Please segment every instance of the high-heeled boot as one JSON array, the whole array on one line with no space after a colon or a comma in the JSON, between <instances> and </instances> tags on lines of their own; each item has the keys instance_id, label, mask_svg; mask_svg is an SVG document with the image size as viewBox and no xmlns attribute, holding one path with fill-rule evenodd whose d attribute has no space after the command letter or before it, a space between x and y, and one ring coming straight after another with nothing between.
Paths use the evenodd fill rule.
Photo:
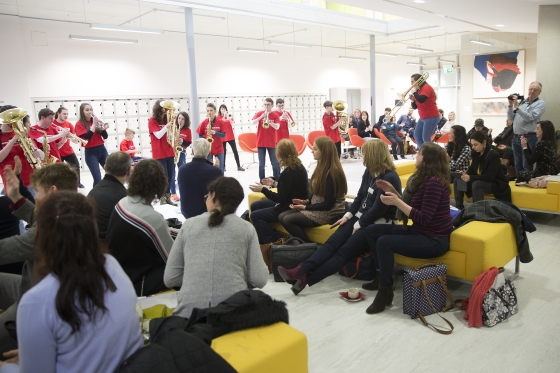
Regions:
<instances>
[{"instance_id":1,"label":"high-heeled boot","mask_svg":"<svg viewBox=\"0 0 560 373\"><path fill-rule=\"evenodd\" d=\"M369 314L376 314L384 311L386 306L391 306L394 295L392 285L388 286L380 286L377 294L372 304L367 308L366 313Z\"/></svg>"},{"instance_id":2,"label":"high-heeled boot","mask_svg":"<svg viewBox=\"0 0 560 373\"><path fill-rule=\"evenodd\" d=\"M306 281L307 273L304 268L299 264L298 266L292 269L287 269L281 266L278 266L278 273L284 280L292 285L291 289L294 294L297 295L305 288L307 284Z\"/></svg>"},{"instance_id":3,"label":"high-heeled boot","mask_svg":"<svg viewBox=\"0 0 560 373\"><path fill-rule=\"evenodd\" d=\"M376 270L374 279L370 282L362 285L362 289L371 291L376 290L378 290L379 286L379 272L380 271Z\"/></svg>"}]
</instances>

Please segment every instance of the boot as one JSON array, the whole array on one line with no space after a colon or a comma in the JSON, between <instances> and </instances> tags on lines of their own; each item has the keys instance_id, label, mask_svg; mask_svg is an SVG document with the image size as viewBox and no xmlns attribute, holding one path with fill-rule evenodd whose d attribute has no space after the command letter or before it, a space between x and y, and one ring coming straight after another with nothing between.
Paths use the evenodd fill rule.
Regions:
<instances>
[{"instance_id":1,"label":"boot","mask_svg":"<svg viewBox=\"0 0 560 373\"><path fill-rule=\"evenodd\" d=\"M376 314L384 311L386 306L391 306L394 295L392 285L388 286L380 286L377 294L372 304L367 308L366 313L369 314Z\"/></svg>"},{"instance_id":2,"label":"boot","mask_svg":"<svg viewBox=\"0 0 560 373\"><path fill-rule=\"evenodd\" d=\"M371 291L378 290L379 286L379 271L376 271L375 277L371 282L363 284L362 287L362 289Z\"/></svg>"},{"instance_id":3,"label":"boot","mask_svg":"<svg viewBox=\"0 0 560 373\"><path fill-rule=\"evenodd\" d=\"M398 158L396 154L393 154L393 156L394 160L398 160Z\"/></svg>"},{"instance_id":4,"label":"boot","mask_svg":"<svg viewBox=\"0 0 560 373\"><path fill-rule=\"evenodd\" d=\"M293 285L291 289L294 294L297 295L306 287L306 278L307 274L305 270L300 265L290 270L285 268L281 266L278 267L278 272L280 276L284 279L284 281Z\"/></svg>"},{"instance_id":5,"label":"boot","mask_svg":"<svg viewBox=\"0 0 560 373\"><path fill-rule=\"evenodd\" d=\"M178 206L177 205L176 203L172 201L170 193L166 193L160 200L160 205L164 205L166 204L174 206Z\"/></svg>"},{"instance_id":6,"label":"boot","mask_svg":"<svg viewBox=\"0 0 560 373\"><path fill-rule=\"evenodd\" d=\"M267 244L261 244L260 247L263 258L264 261L268 269L269 273L272 273L271 261L270 254L270 249L272 245L273 244L269 243Z\"/></svg>"}]
</instances>

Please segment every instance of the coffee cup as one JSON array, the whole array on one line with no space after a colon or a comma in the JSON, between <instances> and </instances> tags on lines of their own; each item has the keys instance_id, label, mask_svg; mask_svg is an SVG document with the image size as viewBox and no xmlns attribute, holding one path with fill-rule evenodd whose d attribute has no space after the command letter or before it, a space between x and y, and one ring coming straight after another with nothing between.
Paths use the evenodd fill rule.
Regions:
<instances>
[{"instance_id":1,"label":"coffee cup","mask_svg":"<svg viewBox=\"0 0 560 373\"><path fill-rule=\"evenodd\" d=\"M359 289L357 288L349 288L348 291L348 296L350 299L354 299L358 298L359 294Z\"/></svg>"}]
</instances>

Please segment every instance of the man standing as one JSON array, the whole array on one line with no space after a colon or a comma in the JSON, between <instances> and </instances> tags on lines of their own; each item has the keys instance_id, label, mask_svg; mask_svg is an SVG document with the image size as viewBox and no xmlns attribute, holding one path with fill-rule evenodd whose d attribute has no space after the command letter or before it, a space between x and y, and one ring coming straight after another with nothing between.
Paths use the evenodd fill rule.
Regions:
<instances>
[{"instance_id":1,"label":"man standing","mask_svg":"<svg viewBox=\"0 0 560 373\"><path fill-rule=\"evenodd\" d=\"M217 157L219 162L219 167L223 175L225 167L223 139L225 136L225 123L216 116L216 106L212 103L208 103L206 108L207 112L207 118L202 121L197 130L200 137L211 138L212 140L210 155L208 155L208 161L213 162L213 156Z\"/></svg>"},{"instance_id":2,"label":"man standing","mask_svg":"<svg viewBox=\"0 0 560 373\"><path fill-rule=\"evenodd\" d=\"M339 130L339 126L341 125L342 121L338 119L336 115L333 112L333 101L325 101L324 104L325 112L322 119L325 133L325 135L332 139L335 144L339 158L341 155L341 138Z\"/></svg>"},{"instance_id":3,"label":"man standing","mask_svg":"<svg viewBox=\"0 0 560 373\"><path fill-rule=\"evenodd\" d=\"M54 117L55 113L51 110L47 108L44 108L40 110L38 115L39 121L37 125L31 127L29 134L30 138L34 139L39 149L43 149L43 143L44 139L43 132L46 132L47 137L47 141L49 144L50 149L49 156L53 156L57 158L57 162L61 162L61 156L59 150L66 142L66 137L70 132L68 128L63 129L60 133L57 130L53 125ZM48 162L48 161L45 157L45 161Z\"/></svg>"},{"instance_id":4,"label":"man standing","mask_svg":"<svg viewBox=\"0 0 560 373\"><path fill-rule=\"evenodd\" d=\"M280 126L278 112L273 112L272 109L274 103L271 98L266 98L263 105L264 106L264 110L257 112L252 119L252 123L257 125L257 143L259 163L259 177L262 181L265 177L265 173L266 153L268 152L273 171L273 175L276 180L279 178L280 172L280 168L275 153L277 138L277 132Z\"/></svg>"},{"instance_id":5,"label":"man standing","mask_svg":"<svg viewBox=\"0 0 560 373\"><path fill-rule=\"evenodd\" d=\"M521 137L527 138L527 146L533 151L537 142L537 138L535 133L536 129L536 125L545 111L545 102L538 98L542 90L542 84L538 82L532 82L529 87L527 98L520 103L516 95L512 95L508 96L508 109L507 116L509 120L513 120L513 129L514 135L512 145L515 167L518 175L522 170L532 171L533 167L525 157L521 143Z\"/></svg>"},{"instance_id":6,"label":"man standing","mask_svg":"<svg viewBox=\"0 0 560 373\"><path fill-rule=\"evenodd\" d=\"M118 202L123 198L127 196L127 192L124 185L131 173L131 160L130 155L121 151L112 153L108 156L104 167L105 175L103 179L97 184L93 188L87 196L96 201L97 215L96 217L98 228L99 237L103 239L105 238L110 218L113 211Z\"/></svg>"},{"instance_id":7,"label":"man standing","mask_svg":"<svg viewBox=\"0 0 560 373\"><path fill-rule=\"evenodd\" d=\"M289 139L289 129L290 123L295 122L291 114L284 110L284 100L279 97L276 101L276 112L279 117L279 123L280 127L276 133L276 143L283 139Z\"/></svg>"},{"instance_id":8,"label":"man standing","mask_svg":"<svg viewBox=\"0 0 560 373\"><path fill-rule=\"evenodd\" d=\"M416 120L413 116L414 110L413 108L409 108L407 114L404 114L398 119L397 124L401 126L401 131L409 135L413 140L414 138L414 130L416 126Z\"/></svg>"},{"instance_id":9,"label":"man standing","mask_svg":"<svg viewBox=\"0 0 560 373\"><path fill-rule=\"evenodd\" d=\"M181 197L180 201L181 207L181 212L186 219L200 215L207 211L205 197L208 193L206 188L209 183L217 178L222 176L222 172L206 159L210 151L210 144L206 139L200 138L193 142L192 146L194 154L192 161L184 165L179 168L177 180Z\"/></svg>"}]
</instances>

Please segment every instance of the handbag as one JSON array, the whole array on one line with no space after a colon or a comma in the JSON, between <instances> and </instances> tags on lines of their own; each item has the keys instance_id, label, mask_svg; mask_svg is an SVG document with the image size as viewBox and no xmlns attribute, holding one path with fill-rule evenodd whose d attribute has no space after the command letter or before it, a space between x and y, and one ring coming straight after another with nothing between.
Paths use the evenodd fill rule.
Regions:
<instances>
[{"instance_id":1,"label":"handbag","mask_svg":"<svg viewBox=\"0 0 560 373\"><path fill-rule=\"evenodd\" d=\"M500 287L496 289L492 287L484 296L482 307L482 316L483 324L489 327L491 327L505 320L518 312L518 305L515 285L509 280L505 280L505 283Z\"/></svg>"},{"instance_id":2,"label":"handbag","mask_svg":"<svg viewBox=\"0 0 560 373\"><path fill-rule=\"evenodd\" d=\"M424 325L433 329L440 334L451 334L454 328L450 322L439 314L439 312L445 312L455 307L455 303L446 285L446 265L443 263L430 263L414 268L407 268L404 270L403 285L403 313L407 314L412 318L420 318ZM424 317L433 313L437 313L449 326L450 330L442 330L427 322ZM452 303L447 306L447 299Z\"/></svg>"},{"instance_id":3,"label":"handbag","mask_svg":"<svg viewBox=\"0 0 560 373\"><path fill-rule=\"evenodd\" d=\"M366 281L372 281L376 276L376 270L372 254L371 252L361 255L346 263L343 268L339 270L339 275L354 279Z\"/></svg>"},{"instance_id":4,"label":"handbag","mask_svg":"<svg viewBox=\"0 0 560 373\"><path fill-rule=\"evenodd\" d=\"M317 249L317 243L306 243L298 237L291 237L283 244L276 244L271 246L270 253L270 259L275 282L284 282L284 281L278 272L278 266L291 269L295 267L310 257Z\"/></svg>"}]
</instances>

